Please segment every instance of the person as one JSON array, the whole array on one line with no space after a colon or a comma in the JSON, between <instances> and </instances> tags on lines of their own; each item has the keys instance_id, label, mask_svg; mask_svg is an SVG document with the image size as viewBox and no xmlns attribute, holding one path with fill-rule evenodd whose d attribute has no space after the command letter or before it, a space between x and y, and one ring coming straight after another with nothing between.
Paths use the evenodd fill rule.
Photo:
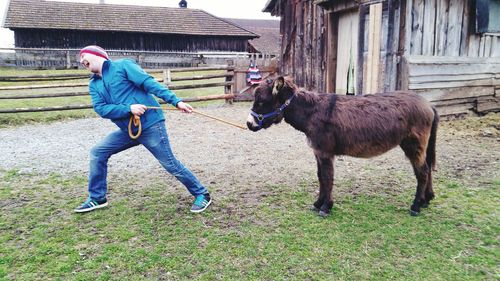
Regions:
<instances>
[{"instance_id":1,"label":"person","mask_svg":"<svg viewBox=\"0 0 500 281\"><path fill-rule=\"evenodd\" d=\"M94 109L98 115L115 123L120 128L111 133L91 149L88 185L88 199L74 211L78 213L88 212L108 205L107 196L107 166L108 160L112 155L141 144L147 148L168 172L177 178L195 198L190 211L197 213L204 211L212 202L208 191L191 172L174 155L171 149L165 124L165 119L162 110L147 109L149 107L160 107L154 95L184 112L191 113L193 109L189 104L185 103L171 91L159 83L131 59L123 59L114 61L109 59L107 52L99 46L91 45L80 50L80 63L93 74L89 83L89 91ZM137 139L133 139L128 133L128 123L131 115L139 116L143 130Z\"/></svg>"}]
</instances>

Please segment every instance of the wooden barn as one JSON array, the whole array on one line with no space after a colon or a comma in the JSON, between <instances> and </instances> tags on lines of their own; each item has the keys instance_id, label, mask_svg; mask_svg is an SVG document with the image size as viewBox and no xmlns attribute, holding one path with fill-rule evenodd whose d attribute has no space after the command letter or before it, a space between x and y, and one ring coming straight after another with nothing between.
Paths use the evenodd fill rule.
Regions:
<instances>
[{"instance_id":1,"label":"wooden barn","mask_svg":"<svg viewBox=\"0 0 500 281\"><path fill-rule=\"evenodd\" d=\"M481 113L500 110L498 95L500 94L500 0L359 0L355 1L341 0L269 0L263 10L281 18L282 41L280 67L282 73L292 75L298 84L306 89L341 94L365 94L397 90L415 90L436 105L441 115L450 115L472 113Z\"/></svg>"},{"instance_id":2,"label":"wooden barn","mask_svg":"<svg viewBox=\"0 0 500 281\"><path fill-rule=\"evenodd\" d=\"M3 26L14 31L16 48L78 48L91 44L97 44L107 49L118 50L157 51L176 51L189 52L206 51L247 52L248 40L260 37L256 34L228 21L214 16L202 10L183 8L151 7L130 5L117 5L62 2L38 0L10 0Z\"/></svg>"}]
</instances>

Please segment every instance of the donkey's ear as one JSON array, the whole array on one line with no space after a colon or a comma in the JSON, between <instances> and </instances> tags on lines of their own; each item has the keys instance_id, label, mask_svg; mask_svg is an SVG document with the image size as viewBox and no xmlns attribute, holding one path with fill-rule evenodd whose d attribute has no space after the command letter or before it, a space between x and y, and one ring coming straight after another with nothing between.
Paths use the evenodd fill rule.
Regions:
<instances>
[{"instance_id":1,"label":"donkey's ear","mask_svg":"<svg viewBox=\"0 0 500 281\"><path fill-rule=\"evenodd\" d=\"M283 88L284 84L284 78L281 76L275 80L272 93L273 95L277 95L282 88Z\"/></svg>"}]
</instances>

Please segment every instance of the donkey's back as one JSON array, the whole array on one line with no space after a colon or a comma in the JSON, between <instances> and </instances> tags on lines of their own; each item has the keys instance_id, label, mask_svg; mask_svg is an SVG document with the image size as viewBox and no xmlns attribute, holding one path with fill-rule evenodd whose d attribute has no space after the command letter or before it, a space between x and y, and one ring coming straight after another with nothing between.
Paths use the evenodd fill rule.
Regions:
<instances>
[{"instance_id":1,"label":"donkey's back","mask_svg":"<svg viewBox=\"0 0 500 281\"><path fill-rule=\"evenodd\" d=\"M331 155L347 155L364 158L379 155L399 145L406 139L421 138L424 134L428 138L434 118L434 111L430 103L418 95L411 92L395 92L361 96L349 96L337 95L334 107L329 116L323 116L326 109L318 111L317 117L311 119L311 128L316 128L307 135L314 150L321 150ZM331 97L319 98L320 107L331 107Z\"/></svg>"}]
</instances>

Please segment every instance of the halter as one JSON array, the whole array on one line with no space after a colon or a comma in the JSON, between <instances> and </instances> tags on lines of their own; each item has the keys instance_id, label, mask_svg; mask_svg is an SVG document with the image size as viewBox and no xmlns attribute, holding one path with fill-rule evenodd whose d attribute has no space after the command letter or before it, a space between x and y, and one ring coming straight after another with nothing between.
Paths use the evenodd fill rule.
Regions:
<instances>
[{"instance_id":1,"label":"halter","mask_svg":"<svg viewBox=\"0 0 500 281\"><path fill-rule=\"evenodd\" d=\"M291 102L295 95L294 93L290 98L286 100L284 104L282 105L277 109L269 113L263 114L258 114L252 110L250 114L255 117L258 121L259 122L258 124L259 128L262 128L263 123L265 119L271 118L277 116L283 112L285 108L289 106Z\"/></svg>"}]
</instances>

